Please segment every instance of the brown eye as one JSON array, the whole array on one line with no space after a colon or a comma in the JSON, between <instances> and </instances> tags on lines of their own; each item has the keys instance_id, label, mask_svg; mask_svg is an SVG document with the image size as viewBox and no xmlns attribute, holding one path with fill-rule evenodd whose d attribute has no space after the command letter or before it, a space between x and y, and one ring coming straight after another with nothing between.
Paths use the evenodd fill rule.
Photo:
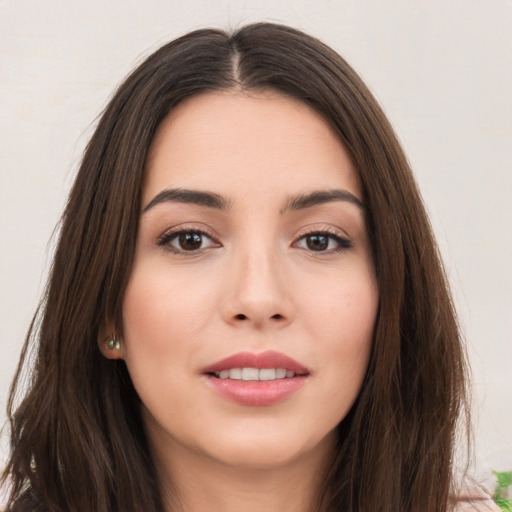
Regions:
<instances>
[{"instance_id":1,"label":"brown eye","mask_svg":"<svg viewBox=\"0 0 512 512\"><path fill-rule=\"evenodd\" d=\"M310 233L303 236L295 243L297 247L314 252L320 252L333 253L352 248L353 246L352 242L348 239L328 232L313 232L315 233Z\"/></svg>"},{"instance_id":2,"label":"brown eye","mask_svg":"<svg viewBox=\"0 0 512 512\"><path fill-rule=\"evenodd\" d=\"M191 253L214 247L218 245L212 238L205 233L200 231L177 231L165 234L157 241L158 245L167 249L175 253Z\"/></svg>"},{"instance_id":3,"label":"brown eye","mask_svg":"<svg viewBox=\"0 0 512 512\"><path fill-rule=\"evenodd\" d=\"M329 244L329 237L325 235L321 234L315 234L306 236L306 243L309 250L316 251L324 251L328 248Z\"/></svg>"},{"instance_id":4,"label":"brown eye","mask_svg":"<svg viewBox=\"0 0 512 512\"><path fill-rule=\"evenodd\" d=\"M192 232L194 233L182 233L178 235L177 240L180 249L187 251L191 251L200 249L203 242L202 238L204 237L201 234Z\"/></svg>"}]
</instances>

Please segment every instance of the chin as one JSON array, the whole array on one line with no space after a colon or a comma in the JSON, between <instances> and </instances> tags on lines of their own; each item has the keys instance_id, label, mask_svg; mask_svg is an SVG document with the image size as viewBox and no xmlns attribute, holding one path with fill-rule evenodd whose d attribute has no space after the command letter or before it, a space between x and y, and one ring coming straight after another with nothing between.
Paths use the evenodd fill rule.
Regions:
<instances>
[{"instance_id":1,"label":"chin","mask_svg":"<svg viewBox=\"0 0 512 512\"><path fill-rule=\"evenodd\" d=\"M210 457L225 466L241 469L268 469L284 467L295 463L306 457L321 460L325 460L332 451L335 443L335 433L329 433L324 437L319 439L315 438L299 437L281 432L277 435L272 435L272 429L264 432L246 432L241 435L229 435L222 439L218 439L214 446L209 445L207 451Z\"/></svg>"}]
</instances>

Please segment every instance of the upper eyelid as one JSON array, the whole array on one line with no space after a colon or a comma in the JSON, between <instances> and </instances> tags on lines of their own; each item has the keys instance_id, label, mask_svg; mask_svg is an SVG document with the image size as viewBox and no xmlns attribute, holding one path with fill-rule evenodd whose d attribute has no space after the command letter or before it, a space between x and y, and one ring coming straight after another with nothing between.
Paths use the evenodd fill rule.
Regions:
<instances>
[{"instance_id":1,"label":"upper eyelid","mask_svg":"<svg viewBox=\"0 0 512 512\"><path fill-rule=\"evenodd\" d=\"M157 241L176 234L185 233L193 233L191 232L199 233L208 237L215 241L216 243L220 243L219 241L220 237L215 231L203 225L199 226L201 227L190 225L185 224L181 224L167 229L161 234L157 237Z\"/></svg>"},{"instance_id":2,"label":"upper eyelid","mask_svg":"<svg viewBox=\"0 0 512 512\"><path fill-rule=\"evenodd\" d=\"M328 234L342 238L351 239L352 237L344 230L338 227L327 225L313 225L307 226L298 231L295 236L296 240L308 235L313 234L320 233L324 233Z\"/></svg>"}]
</instances>

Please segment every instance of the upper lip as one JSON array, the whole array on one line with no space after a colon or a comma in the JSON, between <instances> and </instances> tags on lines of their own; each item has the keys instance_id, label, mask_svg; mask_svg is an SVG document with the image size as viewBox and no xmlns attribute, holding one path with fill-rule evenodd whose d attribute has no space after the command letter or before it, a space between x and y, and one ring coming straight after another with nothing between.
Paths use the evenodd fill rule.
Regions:
<instances>
[{"instance_id":1,"label":"upper lip","mask_svg":"<svg viewBox=\"0 0 512 512\"><path fill-rule=\"evenodd\" d=\"M203 373L214 373L236 368L258 368L256 369L280 368L292 371L296 374L305 374L309 373L308 369L303 365L286 355L281 353L269 350L258 354L249 352L244 352L238 353L218 361L210 365L203 369Z\"/></svg>"}]
</instances>

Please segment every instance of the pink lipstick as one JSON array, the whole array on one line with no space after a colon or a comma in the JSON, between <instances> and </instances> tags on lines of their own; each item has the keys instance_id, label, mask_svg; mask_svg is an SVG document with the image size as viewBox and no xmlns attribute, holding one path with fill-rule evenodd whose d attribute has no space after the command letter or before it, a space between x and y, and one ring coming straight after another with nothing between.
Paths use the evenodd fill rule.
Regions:
<instances>
[{"instance_id":1,"label":"pink lipstick","mask_svg":"<svg viewBox=\"0 0 512 512\"><path fill-rule=\"evenodd\" d=\"M215 392L230 400L243 405L256 406L267 406L276 404L284 400L297 391L306 383L309 372L306 367L286 355L271 350L258 354L247 352L239 353L219 361L203 369L203 373L207 378L207 382Z\"/></svg>"}]
</instances>

